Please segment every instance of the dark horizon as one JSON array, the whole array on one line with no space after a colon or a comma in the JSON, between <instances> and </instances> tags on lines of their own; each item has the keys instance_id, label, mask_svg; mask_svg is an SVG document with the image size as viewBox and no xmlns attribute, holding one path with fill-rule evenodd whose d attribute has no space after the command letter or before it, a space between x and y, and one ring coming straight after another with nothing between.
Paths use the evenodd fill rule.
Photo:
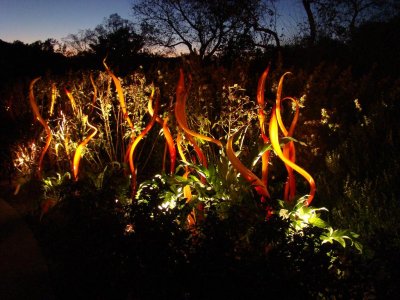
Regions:
<instances>
[{"instance_id":1,"label":"dark horizon","mask_svg":"<svg viewBox=\"0 0 400 300\"><path fill-rule=\"evenodd\" d=\"M70 34L78 33L80 30L93 29L112 14L116 13L125 19L133 21L131 6L134 0L121 0L117 1L97 0L86 0L77 2L65 1L57 1L43 0L39 3L28 3L22 0L9 1L7 0L2 0L0 4L0 27L2 30L0 33L0 39L6 42L11 43L18 41L28 44L38 41L44 41L51 38L55 39L60 42ZM285 38L290 38L296 33L297 25L305 16L300 1L293 4L293 0L280 0L276 2L278 18L277 23L277 29L279 33L284 35Z\"/></svg>"}]
</instances>

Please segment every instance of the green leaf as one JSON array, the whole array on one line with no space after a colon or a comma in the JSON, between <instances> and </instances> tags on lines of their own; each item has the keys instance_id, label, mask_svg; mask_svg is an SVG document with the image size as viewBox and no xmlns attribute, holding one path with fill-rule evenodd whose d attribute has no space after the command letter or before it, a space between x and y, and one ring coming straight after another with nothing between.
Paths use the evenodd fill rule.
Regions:
<instances>
[{"instance_id":1,"label":"green leaf","mask_svg":"<svg viewBox=\"0 0 400 300\"><path fill-rule=\"evenodd\" d=\"M299 208L298 213L300 217L301 218L306 215L308 215L312 214L312 210L314 210L310 207L302 206L303 207Z\"/></svg>"},{"instance_id":2,"label":"green leaf","mask_svg":"<svg viewBox=\"0 0 400 300\"><path fill-rule=\"evenodd\" d=\"M361 253L363 252L363 247L361 243L360 242L354 241L353 243L355 248Z\"/></svg>"},{"instance_id":3,"label":"green leaf","mask_svg":"<svg viewBox=\"0 0 400 300\"><path fill-rule=\"evenodd\" d=\"M334 240L338 242L342 245L343 249L344 248L346 247L346 243L344 239L345 238L339 237L334 238Z\"/></svg>"},{"instance_id":4,"label":"green leaf","mask_svg":"<svg viewBox=\"0 0 400 300\"><path fill-rule=\"evenodd\" d=\"M320 238L322 240L322 244L326 243L327 242L331 243L334 241L340 243L345 249L346 245L346 239L350 240L352 245L359 251L362 252L362 245L358 242L352 239L358 237L358 234L351 232L348 230L333 230L330 226L327 233L321 235Z\"/></svg>"},{"instance_id":5,"label":"green leaf","mask_svg":"<svg viewBox=\"0 0 400 300\"><path fill-rule=\"evenodd\" d=\"M316 215L313 215L313 216L309 218L309 222L310 224L319 228L326 228L327 226L326 222L320 218Z\"/></svg>"},{"instance_id":6,"label":"green leaf","mask_svg":"<svg viewBox=\"0 0 400 300\"><path fill-rule=\"evenodd\" d=\"M338 230L333 230L332 234L331 234L333 238L337 237L350 238L348 235L349 233L349 231L345 229L336 229Z\"/></svg>"},{"instance_id":7,"label":"green leaf","mask_svg":"<svg viewBox=\"0 0 400 300\"><path fill-rule=\"evenodd\" d=\"M257 156L253 161L252 163L252 167L254 167L265 152L268 151L272 150L272 144L269 142L265 143L264 143L259 151L259 152ZM305 144L291 137L284 137L280 139L280 146L282 146L292 141L305 145Z\"/></svg>"},{"instance_id":8,"label":"green leaf","mask_svg":"<svg viewBox=\"0 0 400 300\"><path fill-rule=\"evenodd\" d=\"M174 178L177 182L184 183L188 182L188 180L182 176L178 175L174 175Z\"/></svg>"}]
</instances>

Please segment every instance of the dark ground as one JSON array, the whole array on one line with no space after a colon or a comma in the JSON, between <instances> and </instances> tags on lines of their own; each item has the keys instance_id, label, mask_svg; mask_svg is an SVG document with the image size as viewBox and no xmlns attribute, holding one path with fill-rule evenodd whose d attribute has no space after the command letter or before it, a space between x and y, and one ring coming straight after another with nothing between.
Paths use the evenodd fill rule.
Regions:
<instances>
[{"instance_id":1,"label":"dark ground","mask_svg":"<svg viewBox=\"0 0 400 300\"><path fill-rule=\"evenodd\" d=\"M37 241L23 218L24 208L24 203L18 202L13 203L12 194L9 195L7 200L0 199L0 299L5 300L17 299L19 300L28 299L33 300L38 299L42 300L51 299L55 299L50 282L48 274L48 268ZM2 184L0 188L2 191L1 196L3 197L7 194L3 190L9 190L8 185Z\"/></svg>"}]
</instances>

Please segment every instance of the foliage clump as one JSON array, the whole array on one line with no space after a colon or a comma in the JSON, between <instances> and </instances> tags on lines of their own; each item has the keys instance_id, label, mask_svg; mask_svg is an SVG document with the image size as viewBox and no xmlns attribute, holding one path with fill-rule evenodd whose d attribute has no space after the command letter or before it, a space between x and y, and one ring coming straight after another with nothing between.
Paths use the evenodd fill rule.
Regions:
<instances>
[{"instance_id":1,"label":"foliage clump","mask_svg":"<svg viewBox=\"0 0 400 300\"><path fill-rule=\"evenodd\" d=\"M43 170L42 189L43 193L38 208L44 243L55 237L59 243L78 234L90 235L89 240L76 239L76 243L85 245L77 261L71 263L67 253L77 244L65 245L59 249L49 246L47 250L54 260L63 263L51 266L63 276L74 271L63 264L69 262L75 267L87 255L91 256L94 264L103 260L113 279L122 276L122 282L110 281L107 285L122 287L121 294L130 292L144 299L151 299L157 295L179 299L197 299L207 297L211 290L216 295L225 295L256 298L266 294L278 296L284 288L288 299L300 295L307 297L328 297L333 294L346 296L357 294L357 290L344 290L337 284L349 281L348 268L344 259L362 251L357 235L351 231L334 229L320 217L324 208L317 209L310 206L311 196L299 197L294 186L292 199L285 193L282 201L275 198L282 190L282 183L275 180L268 187L264 180L269 174L259 165L265 158L265 153L275 151L279 157L283 156L298 170L305 170L295 165L295 159L280 148L294 150L294 143L302 145L279 124L285 135L282 139L272 126L284 121L272 118L269 125L271 143L266 136L266 124L261 117L268 113L259 98L258 107L237 84L225 89L219 122L212 123L197 106L187 103L192 78L184 79L182 70L176 93L175 115L170 114L168 103L162 103L163 114L159 110L160 91L148 84L140 72L127 79L117 78L107 67L107 73L92 74L81 82L71 82L63 93L54 82L50 88L39 89L37 98L41 99L41 114L47 118L52 132L52 140L44 169L37 165L37 159L26 159L20 168L35 178L37 171ZM163 127L160 131L165 139L164 153L159 151L161 166L151 172L145 167L153 149L164 145L147 129L156 122ZM284 120L298 113L297 99L286 97L281 100L294 104L282 106L282 110L291 112ZM170 165L175 164L171 145L178 148L181 161L177 168L166 169L168 156ZM147 156L129 156L138 152L130 150L147 135L139 151L146 152ZM31 158L31 148L16 153L16 163L23 157ZM81 278L88 286L83 290L92 298L91 280ZM84 149L78 156L82 161L79 170L75 163L78 149ZM277 98L281 98L283 77L277 86ZM238 151L233 151L232 138L239 133L241 137L234 143ZM108 282L102 273L95 277L101 282ZM264 91L264 84L259 84L258 98ZM295 181L293 175L289 173L287 182ZM198 282L202 282L208 288L198 288ZM263 173L262 181L256 175L257 171ZM168 122L174 122L176 127L167 127ZM46 101L50 100L50 110L46 109ZM272 109L273 117L277 114L275 105ZM97 131L88 139L94 127ZM140 167L132 170L133 163ZM166 127L171 137L168 141Z\"/></svg>"}]
</instances>

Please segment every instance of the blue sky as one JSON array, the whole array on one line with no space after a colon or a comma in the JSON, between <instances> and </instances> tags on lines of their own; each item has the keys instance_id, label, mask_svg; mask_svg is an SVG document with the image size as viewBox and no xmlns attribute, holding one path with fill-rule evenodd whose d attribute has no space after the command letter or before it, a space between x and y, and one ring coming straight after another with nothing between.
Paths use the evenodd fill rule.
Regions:
<instances>
[{"instance_id":1,"label":"blue sky","mask_svg":"<svg viewBox=\"0 0 400 300\"><path fill-rule=\"evenodd\" d=\"M59 40L71 33L76 33L81 29L85 29L94 28L103 22L103 19L114 13L118 13L122 18L131 19L131 0L78 0L0 0L0 39L9 42L16 40L20 40L26 43L30 43L39 40L45 41L48 38L55 38Z\"/></svg>"},{"instance_id":2,"label":"blue sky","mask_svg":"<svg viewBox=\"0 0 400 300\"><path fill-rule=\"evenodd\" d=\"M0 39L9 42L19 40L25 43L31 43L38 40L44 41L48 38L54 38L59 40L71 33L76 33L82 29L92 29L103 22L103 20L112 14L117 13L123 18L132 20L131 12L132 0L21 0L0 0ZM293 34L293 29L301 18L302 12L299 0L279 0L278 10L282 17L278 25L279 31L284 27L283 33L287 36Z\"/></svg>"}]
</instances>

